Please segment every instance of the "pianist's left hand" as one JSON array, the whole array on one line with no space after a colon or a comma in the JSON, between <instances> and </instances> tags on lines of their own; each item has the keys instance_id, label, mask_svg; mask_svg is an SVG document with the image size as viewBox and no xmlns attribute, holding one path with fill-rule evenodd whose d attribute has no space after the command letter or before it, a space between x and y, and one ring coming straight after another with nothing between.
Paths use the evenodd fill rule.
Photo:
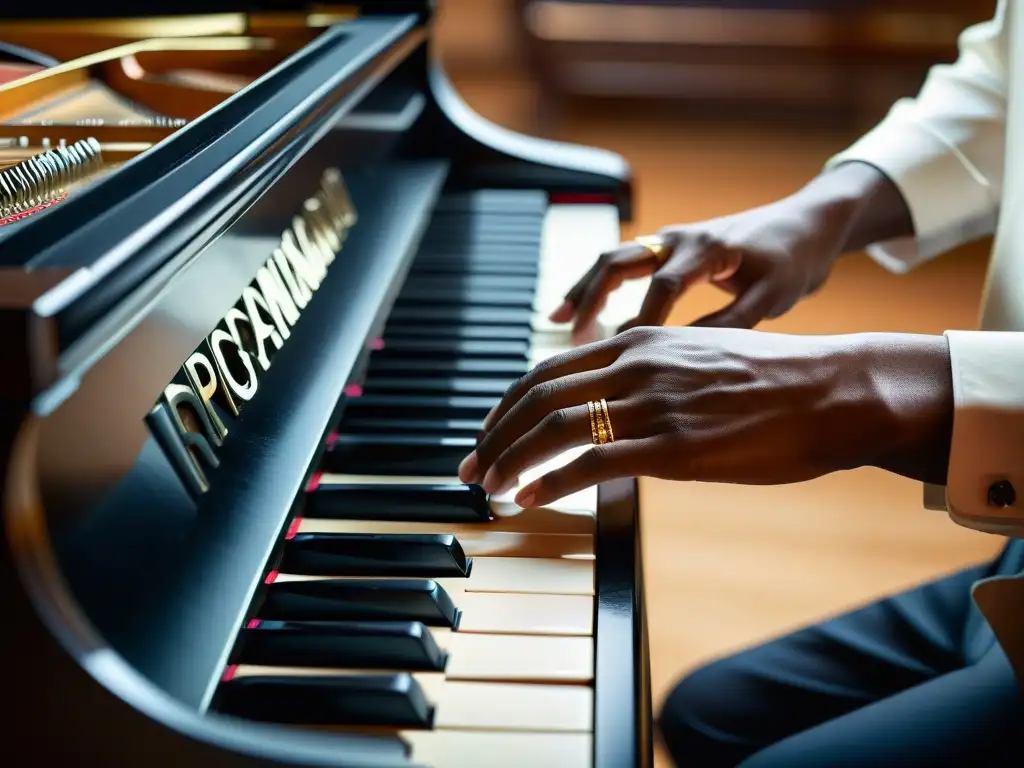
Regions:
<instances>
[{"instance_id":1,"label":"pianist's left hand","mask_svg":"<svg viewBox=\"0 0 1024 768\"><path fill-rule=\"evenodd\" d=\"M606 400L614 438L521 488L515 498L520 507L541 506L592 485L619 477L649 476L667 479L758 484L779 484L802 481L842 469L873 465L928 482L944 483L952 426L953 400L948 347L944 337L901 334L863 334L839 336L794 336L735 329L640 327L604 341L580 347L545 361L515 384L487 419L477 449L464 460L458 473L463 482L481 483L487 492L500 493L513 488L520 473L570 448L593 442L588 401Z\"/></svg>"}]
</instances>

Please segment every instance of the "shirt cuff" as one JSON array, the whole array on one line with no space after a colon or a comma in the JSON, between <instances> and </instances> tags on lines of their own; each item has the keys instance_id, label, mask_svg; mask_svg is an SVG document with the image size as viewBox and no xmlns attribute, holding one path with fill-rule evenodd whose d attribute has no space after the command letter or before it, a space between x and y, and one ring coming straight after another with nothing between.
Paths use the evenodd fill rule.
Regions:
<instances>
[{"instance_id":1,"label":"shirt cuff","mask_svg":"<svg viewBox=\"0 0 1024 768\"><path fill-rule=\"evenodd\" d=\"M1024 535L1024 332L947 331L945 335L949 343L955 403L953 432L947 480L946 499L948 513L954 521L969 528L1015 536Z\"/></svg>"},{"instance_id":2,"label":"shirt cuff","mask_svg":"<svg viewBox=\"0 0 1024 768\"><path fill-rule=\"evenodd\" d=\"M911 213L915 235L872 244L866 250L871 257L892 273L906 273L921 263L962 244L986 235L994 230L998 210L997 193L986 178L956 149L930 130L905 114L910 107L898 104L887 119L848 148L826 162L826 169L854 161L870 164L886 175L898 188Z\"/></svg>"}]
</instances>

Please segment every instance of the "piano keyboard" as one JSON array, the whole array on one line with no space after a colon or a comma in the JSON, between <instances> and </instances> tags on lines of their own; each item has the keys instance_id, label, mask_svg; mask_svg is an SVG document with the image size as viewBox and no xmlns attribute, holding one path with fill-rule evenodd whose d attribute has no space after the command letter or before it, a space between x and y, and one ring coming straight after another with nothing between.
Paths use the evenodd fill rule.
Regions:
<instances>
[{"instance_id":1,"label":"piano keyboard","mask_svg":"<svg viewBox=\"0 0 1024 768\"><path fill-rule=\"evenodd\" d=\"M351 386L343 417L308 488L303 515L292 522L260 606L245 629L215 701L216 709L247 718L334 729L399 734L411 747L411 761L440 768L526 766L576 768L593 765L596 488L575 494L546 508L521 510L511 502L515 491L493 499L456 479L458 464L472 448L483 420L507 387L539 361L571 347L569 328L552 325L546 317L599 254L619 243L618 218L613 206L549 205L544 193L497 191L447 196L441 201L358 387ZM599 319L602 336L635 314L646 286L641 281L618 293ZM579 453L575 450L523 475L522 483Z\"/></svg>"}]
</instances>

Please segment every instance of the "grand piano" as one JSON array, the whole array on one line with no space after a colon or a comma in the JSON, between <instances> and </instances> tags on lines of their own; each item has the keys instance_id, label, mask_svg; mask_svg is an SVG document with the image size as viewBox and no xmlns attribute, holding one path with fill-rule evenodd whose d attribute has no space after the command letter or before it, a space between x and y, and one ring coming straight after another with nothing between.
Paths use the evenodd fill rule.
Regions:
<instances>
[{"instance_id":1,"label":"grand piano","mask_svg":"<svg viewBox=\"0 0 1024 768\"><path fill-rule=\"evenodd\" d=\"M431 55L432 2L327 3L155 0L145 4L96 0L73 19L48 7L6 3L0 13L0 286L3 500L0 555L5 765L220 766L639 768L651 762L650 695L635 481L611 482L540 509L522 509L457 481L455 470L502 391L535 362L571 346L566 329L546 322L546 313L599 252L616 244L631 202L630 169L612 152L525 137L485 122L462 102ZM641 284L601 316L607 329L634 310Z\"/></svg>"}]
</instances>

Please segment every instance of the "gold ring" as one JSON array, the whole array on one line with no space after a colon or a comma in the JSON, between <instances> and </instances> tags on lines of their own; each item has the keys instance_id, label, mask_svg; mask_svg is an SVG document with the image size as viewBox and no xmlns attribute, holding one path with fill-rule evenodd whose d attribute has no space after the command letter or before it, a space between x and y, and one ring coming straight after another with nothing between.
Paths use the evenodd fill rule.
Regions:
<instances>
[{"instance_id":1,"label":"gold ring","mask_svg":"<svg viewBox=\"0 0 1024 768\"><path fill-rule=\"evenodd\" d=\"M669 251L669 247L662 237L655 235L643 235L635 237L634 241L645 248L652 256L660 261L665 259Z\"/></svg>"},{"instance_id":2,"label":"gold ring","mask_svg":"<svg viewBox=\"0 0 1024 768\"><path fill-rule=\"evenodd\" d=\"M614 441L614 436L612 428L607 403L603 398L598 401L590 401L587 403L590 418L592 442L595 445L602 445Z\"/></svg>"},{"instance_id":3,"label":"gold ring","mask_svg":"<svg viewBox=\"0 0 1024 768\"><path fill-rule=\"evenodd\" d=\"M590 401L587 403L588 407L591 427L592 442L595 446L600 444L596 413L597 409L595 401Z\"/></svg>"},{"instance_id":4,"label":"gold ring","mask_svg":"<svg viewBox=\"0 0 1024 768\"><path fill-rule=\"evenodd\" d=\"M607 431L607 442L613 442L615 438L613 432L608 407L605 399L603 397L600 402L603 418Z\"/></svg>"}]
</instances>

